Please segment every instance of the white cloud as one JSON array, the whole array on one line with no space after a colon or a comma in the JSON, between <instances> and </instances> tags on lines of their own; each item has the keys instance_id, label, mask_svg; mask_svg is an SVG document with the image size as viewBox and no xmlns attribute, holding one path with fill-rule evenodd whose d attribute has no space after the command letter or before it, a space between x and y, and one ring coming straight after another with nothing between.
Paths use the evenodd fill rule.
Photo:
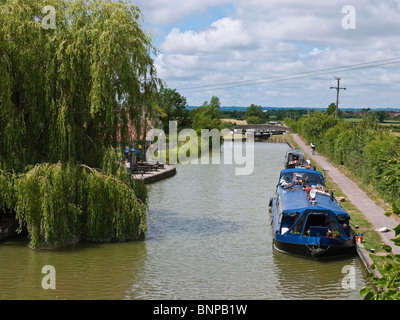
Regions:
<instances>
[{"instance_id":1,"label":"white cloud","mask_svg":"<svg viewBox=\"0 0 400 320\"><path fill-rule=\"evenodd\" d=\"M198 32L191 30L183 32L176 28L173 28L171 32L166 37L164 42L159 46L164 53L187 52L217 52L223 50L228 50L248 46L252 40L243 28L241 21L232 19L228 17L216 21L212 23L209 29Z\"/></svg>"},{"instance_id":2,"label":"white cloud","mask_svg":"<svg viewBox=\"0 0 400 320\"><path fill-rule=\"evenodd\" d=\"M187 77L191 77L193 71L197 66L198 61L199 57L194 55L176 54L167 55L161 54L155 59L155 65L157 69L159 77L163 78L167 77L171 78L171 70L174 70L173 76L175 79L179 79Z\"/></svg>"},{"instance_id":3,"label":"white cloud","mask_svg":"<svg viewBox=\"0 0 400 320\"><path fill-rule=\"evenodd\" d=\"M308 55L315 56L321 53L322 52L324 51L317 48L315 48L307 54L310 54Z\"/></svg>"},{"instance_id":4,"label":"white cloud","mask_svg":"<svg viewBox=\"0 0 400 320\"><path fill-rule=\"evenodd\" d=\"M219 95L223 105L248 105L252 103L264 105L280 105L317 106L322 103L330 103L333 75L341 76L348 87L341 101L342 106L362 106L366 103L394 106L398 103L398 87L400 64L385 67L348 72L327 74L317 77L286 81L265 83L260 85L236 87L232 85L230 89L192 92L182 89L200 86L270 78L279 76L391 58L400 56L400 0L377 1L371 0L353 0L351 4L356 10L356 30L346 30L342 29L342 7L349 3L334 1L330 2L286 0L179 0L175 1L155 0L139 0L144 4L140 7L154 29L161 28L167 24L172 24L158 39L160 54L156 60L157 71L170 87L181 89L190 104L199 105L213 95ZM214 17L214 11L218 6L228 4L234 9L227 15L220 15L206 25L191 27L185 19L198 13L199 17Z\"/></svg>"}]
</instances>

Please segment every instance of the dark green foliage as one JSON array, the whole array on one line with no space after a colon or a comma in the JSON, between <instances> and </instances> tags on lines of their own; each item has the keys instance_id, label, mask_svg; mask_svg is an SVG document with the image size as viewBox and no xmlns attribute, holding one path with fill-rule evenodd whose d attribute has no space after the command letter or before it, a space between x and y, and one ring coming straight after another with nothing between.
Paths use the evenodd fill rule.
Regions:
<instances>
[{"instance_id":1,"label":"dark green foliage","mask_svg":"<svg viewBox=\"0 0 400 320\"><path fill-rule=\"evenodd\" d=\"M388 164L378 160L383 159L394 159L400 157L400 140L388 131L378 126L377 120L372 117L368 114L363 117L362 121L354 124L349 123L342 119L335 119L332 114L317 112L307 117L302 117L296 122L291 124L292 130L299 133L310 142L315 141L317 151L327 156L337 164L346 166L350 172L359 178L367 185L372 185L379 194L385 199L390 202L400 197L400 188L399 184L385 185L381 179L374 179L375 176L380 175L388 169Z\"/></svg>"},{"instance_id":2,"label":"dark green foliage","mask_svg":"<svg viewBox=\"0 0 400 320\"><path fill-rule=\"evenodd\" d=\"M391 247L383 244L382 248L390 254L385 258L384 266L379 269L379 271L382 276L383 277L379 277L371 275L368 284L362 288L359 295L364 296L364 300L400 300L400 293L399 289L400 285L400 256L391 253Z\"/></svg>"},{"instance_id":3,"label":"dark green foliage","mask_svg":"<svg viewBox=\"0 0 400 320\"><path fill-rule=\"evenodd\" d=\"M199 134L201 133L201 129L210 129L208 130L216 129L220 130L223 127L220 120L221 116L220 111L220 102L219 97L213 96L210 101L211 102L206 101L197 109L192 111L192 128Z\"/></svg>"},{"instance_id":4,"label":"dark green foliage","mask_svg":"<svg viewBox=\"0 0 400 320\"><path fill-rule=\"evenodd\" d=\"M164 130L168 135L169 131L169 121L177 121L177 125L178 129L189 128L191 125L189 117L189 111L190 110L186 109L187 103L186 98L178 93L175 89L171 89L162 87L157 96L157 101L158 105L162 110L164 114L162 117L162 121Z\"/></svg>"},{"instance_id":5,"label":"dark green foliage","mask_svg":"<svg viewBox=\"0 0 400 320\"><path fill-rule=\"evenodd\" d=\"M265 114L262 109L261 106L252 104L247 108L245 115L246 115L246 118L247 124L261 124L266 122L266 118Z\"/></svg>"},{"instance_id":6,"label":"dark green foliage","mask_svg":"<svg viewBox=\"0 0 400 320\"><path fill-rule=\"evenodd\" d=\"M325 112L329 115L331 115L335 116L336 112L336 105L335 103L331 103L328 107L326 111ZM338 116L339 118L343 118L343 111L339 109L338 110Z\"/></svg>"},{"instance_id":7,"label":"dark green foliage","mask_svg":"<svg viewBox=\"0 0 400 320\"><path fill-rule=\"evenodd\" d=\"M262 119L264 118L260 118L256 116L251 116L247 118L246 119L247 124L262 124L266 122Z\"/></svg>"}]
</instances>

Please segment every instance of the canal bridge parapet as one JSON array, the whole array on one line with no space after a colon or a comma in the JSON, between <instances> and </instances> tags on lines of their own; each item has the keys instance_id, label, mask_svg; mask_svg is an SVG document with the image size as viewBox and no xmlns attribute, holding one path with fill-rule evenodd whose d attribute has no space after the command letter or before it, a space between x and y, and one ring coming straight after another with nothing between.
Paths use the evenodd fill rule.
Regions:
<instances>
[{"instance_id":1,"label":"canal bridge parapet","mask_svg":"<svg viewBox=\"0 0 400 320\"><path fill-rule=\"evenodd\" d=\"M279 135L290 132L290 128L286 126L283 125L266 123L267 124L256 124L242 125L238 125L233 127L233 132L235 133L240 131L240 129L242 133L254 132L254 136L257 138L258 137L263 137L267 138L273 135Z\"/></svg>"}]
</instances>

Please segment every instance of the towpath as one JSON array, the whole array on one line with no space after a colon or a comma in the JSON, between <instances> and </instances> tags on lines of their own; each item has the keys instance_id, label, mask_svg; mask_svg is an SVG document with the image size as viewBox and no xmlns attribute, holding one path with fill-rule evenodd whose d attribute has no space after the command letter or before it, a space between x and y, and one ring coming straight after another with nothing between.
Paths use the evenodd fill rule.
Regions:
<instances>
[{"instance_id":1,"label":"towpath","mask_svg":"<svg viewBox=\"0 0 400 320\"><path fill-rule=\"evenodd\" d=\"M373 225L377 230L385 227L391 230L388 232L382 232L380 233L384 242L391 246L394 254L400 254L400 246L396 246L391 239L395 237L395 232L392 230L399 224L391 217L384 216L385 210L378 205L350 179L334 166L323 156L316 152L312 156L311 147L304 142L297 134L292 134L294 140L298 145L309 157L312 160L319 166L328 172L333 181L338 184L341 189L354 206L356 206Z\"/></svg>"}]
</instances>

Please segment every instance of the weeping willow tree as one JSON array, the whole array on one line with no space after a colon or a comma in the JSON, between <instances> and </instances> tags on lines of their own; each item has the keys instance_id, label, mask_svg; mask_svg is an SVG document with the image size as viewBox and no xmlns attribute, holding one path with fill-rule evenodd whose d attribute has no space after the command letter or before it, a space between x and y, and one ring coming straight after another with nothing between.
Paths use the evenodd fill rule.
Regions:
<instances>
[{"instance_id":1,"label":"weeping willow tree","mask_svg":"<svg viewBox=\"0 0 400 320\"><path fill-rule=\"evenodd\" d=\"M0 214L5 211L12 211L20 222L20 228L28 228L32 246L38 247L44 244L64 244L84 239L98 241L137 239L143 238L146 231L145 207L147 194L145 187L134 181L121 165L122 154L119 150L128 138L128 128L133 127L141 133L142 119L152 112L154 95L160 82L156 75L152 57L156 52L150 36L141 28L142 16L138 7L124 2L101 1L29 0L0 0ZM54 28L43 28L43 19L49 15L48 6L53 8Z\"/></svg>"}]
</instances>

